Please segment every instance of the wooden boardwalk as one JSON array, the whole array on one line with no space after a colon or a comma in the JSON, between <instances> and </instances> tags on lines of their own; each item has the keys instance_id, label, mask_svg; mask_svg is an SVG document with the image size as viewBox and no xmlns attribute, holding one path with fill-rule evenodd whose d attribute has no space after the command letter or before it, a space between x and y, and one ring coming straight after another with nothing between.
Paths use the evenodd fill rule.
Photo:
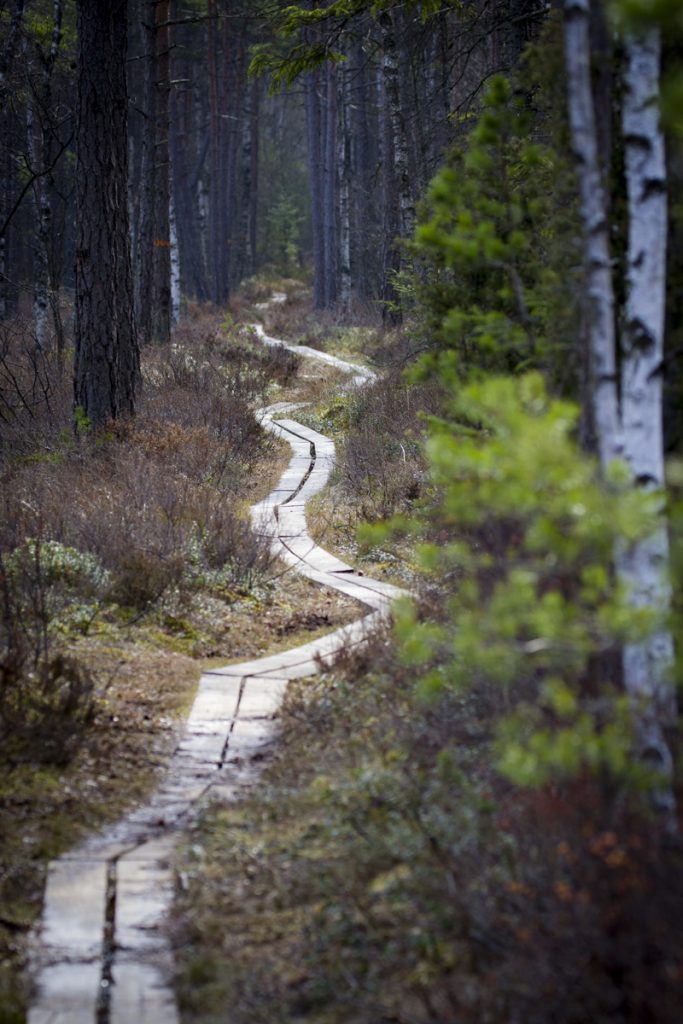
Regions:
<instances>
[{"instance_id":1,"label":"wooden boardwalk","mask_svg":"<svg viewBox=\"0 0 683 1024\"><path fill-rule=\"evenodd\" d=\"M202 676L183 736L174 754L165 780L149 802L49 865L42 919L33 943L32 963L37 993L27 1019L30 1024L178 1024L179 1018L169 981L173 966L166 924L174 889L172 859L175 845L208 799L233 797L258 777L260 753L274 740L275 716L289 680L313 675L341 649L362 643L395 598L403 593L398 587L357 574L353 568L316 545L306 530L305 503L325 486L334 465L333 441L287 417L293 406L276 406L263 413L263 425L291 444L292 458L273 492L251 509L254 528L271 538L274 551L288 566L324 587L330 587L362 602L369 610L365 617L328 635L288 651L207 672ZM353 375L353 383L367 380L371 373L332 357L336 366Z\"/></svg>"}]
</instances>

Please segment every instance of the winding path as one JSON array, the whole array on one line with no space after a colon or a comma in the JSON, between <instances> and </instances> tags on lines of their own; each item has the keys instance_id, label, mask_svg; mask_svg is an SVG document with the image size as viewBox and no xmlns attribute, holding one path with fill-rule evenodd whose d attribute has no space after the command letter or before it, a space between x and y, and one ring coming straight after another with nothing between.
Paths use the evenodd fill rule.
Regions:
<instances>
[{"instance_id":1,"label":"winding path","mask_svg":"<svg viewBox=\"0 0 683 1024\"><path fill-rule=\"evenodd\" d=\"M292 458L273 492L250 510L255 529L270 538L275 552L295 571L362 602L370 611L365 617L330 634L288 651L204 673L183 736L172 758L165 781L147 803L49 865L42 918L34 938L31 959L37 990L27 1024L178 1024L179 1018L169 981L174 964L165 926L174 886L171 861L175 846L208 798L231 798L259 776L259 753L274 740L274 717L289 680L313 675L342 648L361 643L402 590L357 574L353 568L316 545L307 532L304 504L326 484L334 463L333 441L287 417L292 405L279 405L264 411L262 425L291 444ZM353 375L352 384L372 379L374 373L312 349L305 352ZM256 329L265 344L283 344ZM300 353L303 347L285 345Z\"/></svg>"}]
</instances>

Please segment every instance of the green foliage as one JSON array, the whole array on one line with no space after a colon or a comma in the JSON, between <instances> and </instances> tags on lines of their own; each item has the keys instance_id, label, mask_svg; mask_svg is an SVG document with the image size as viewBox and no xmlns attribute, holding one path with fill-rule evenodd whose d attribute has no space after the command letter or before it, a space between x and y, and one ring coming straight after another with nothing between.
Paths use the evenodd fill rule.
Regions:
<instances>
[{"instance_id":1,"label":"green foliage","mask_svg":"<svg viewBox=\"0 0 683 1024\"><path fill-rule=\"evenodd\" d=\"M71 633L86 633L97 613L101 599L109 583L110 575L95 554L75 549L55 540L28 539L3 559L2 568L6 581L19 603L19 609L27 628L36 627L41 617L46 616L49 621L48 631L50 635L67 635ZM27 588L25 580L32 580L34 585Z\"/></svg>"},{"instance_id":2,"label":"green foliage","mask_svg":"<svg viewBox=\"0 0 683 1024\"><path fill-rule=\"evenodd\" d=\"M282 85L290 85L303 73L310 72L329 61L337 63L346 60L346 55L336 47L340 38L354 20L367 14L376 20L383 14L395 7L393 0L336 0L324 6L315 7L288 5L274 17L278 38L275 43L260 44L254 48L249 70L252 75L269 74L271 78L271 90L275 93ZM423 23L449 9L462 7L461 0L430 0L420 3L415 0L408 0L403 6L411 10L417 8ZM305 40L283 51L281 40L305 33Z\"/></svg>"},{"instance_id":3,"label":"green foliage","mask_svg":"<svg viewBox=\"0 0 683 1024\"><path fill-rule=\"evenodd\" d=\"M514 95L509 83L500 76L493 80L484 100L484 107L465 143L458 145L431 184L413 247L419 265L412 286L417 299L419 316L432 344L433 352L421 361L421 374L516 371L536 366L547 370L564 389L575 390L576 384L567 370L567 352L575 344L576 300L572 295L573 269L580 261L573 232L573 205L566 192L568 171L554 150L534 139L532 114L525 99Z\"/></svg>"},{"instance_id":4,"label":"green foliage","mask_svg":"<svg viewBox=\"0 0 683 1024\"><path fill-rule=\"evenodd\" d=\"M303 220L303 214L294 198L282 192L270 208L265 219L264 236L264 251L268 252L270 262L277 271L285 275L294 273L299 269L300 255L301 228Z\"/></svg>"},{"instance_id":5,"label":"green foliage","mask_svg":"<svg viewBox=\"0 0 683 1024\"><path fill-rule=\"evenodd\" d=\"M82 406L79 405L74 408L74 431L77 438L83 437L89 433L92 427L91 421Z\"/></svg>"},{"instance_id":6,"label":"green foliage","mask_svg":"<svg viewBox=\"0 0 683 1024\"><path fill-rule=\"evenodd\" d=\"M441 613L422 621L417 606L408 602L399 607L395 625L404 664L422 669L421 694L433 700L445 691L465 692L473 687L498 687L511 713L500 735L499 768L518 784L541 784L558 775L574 775L582 768L603 770L631 783L647 781L628 758L631 739L628 708L620 698L612 662L621 644L642 639L660 623L656 608L634 608L610 569L615 546L632 545L658 528L660 497L632 489L625 467L615 466L608 484L601 482L595 461L580 452L573 437L578 413L574 405L548 398L540 373L514 378L494 378L452 395L444 419L433 420L427 451L432 478L440 498L427 517L426 539L418 553L425 571L443 590Z\"/></svg>"}]
</instances>

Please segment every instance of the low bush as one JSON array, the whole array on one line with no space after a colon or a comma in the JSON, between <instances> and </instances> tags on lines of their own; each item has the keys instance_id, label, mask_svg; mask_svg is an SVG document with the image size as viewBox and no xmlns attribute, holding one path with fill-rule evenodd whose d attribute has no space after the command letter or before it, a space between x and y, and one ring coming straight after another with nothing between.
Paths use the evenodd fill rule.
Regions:
<instances>
[{"instance_id":1,"label":"low bush","mask_svg":"<svg viewBox=\"0 0 683 1024\"><path fill-rule=\"evenodd\" d=\"M85 602L91 600L101 580L99 567L92 558L83 558L55 543L40 544L37 539L0 557L0 745L5 766L27 761L60 765L68 762L80 743L94 713L96 697L94 681L86 667L64 653L54 642L55 635L64 625L67 616L69 626L80 625L93 615L92 607Z\"/></svg>"},{"instance_id":2,"label":"low bush","mask_svg":"<svg viewBox=\"0 0 683 1024\"><path fill-rule=\"evenodd\" d=\"M381 381L367 386L351 399L345 414L346 433L340 451L337 474L347 492L354 497L360 519L371 521L383 519L406 509L424 494L427 483L426 466L423 455L422 439L426 428L426 416L438 410L439 391L432 386L409 386L399 376L388 376Z\"/></svg>"}]
</instances>

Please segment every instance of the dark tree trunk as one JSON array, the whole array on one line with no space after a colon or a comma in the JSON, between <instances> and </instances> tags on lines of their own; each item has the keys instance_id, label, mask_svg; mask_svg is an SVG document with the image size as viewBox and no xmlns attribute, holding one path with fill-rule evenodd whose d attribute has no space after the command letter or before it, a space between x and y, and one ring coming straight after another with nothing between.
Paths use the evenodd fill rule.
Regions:
<instances>
[{"instance_id":1,"label":"dark tree trunk","mask_svg":"<svg viewBox=\"0 0 683 1024\"><path fill-rule=\"evenodd\" d=\"M171 139L173 182L180 262L181 288L202 302L208 298L205 275L205 265L199 227L199 214L195 191L190 178L190 161L196 161L192 153L193 129L193 97L191 88L186 87L182 97L172 92L171 103ZM184 63L176 72L179 79L189 78L189 71Z\"/></svg>"},{"instance_id":2,"label":"dark tree trunk","mask_svg":"<svg viewBox=\"0 0 683 1024\"><path fill-rule=\"evenodd\" d=\"M337 225L336 221L337 209L337 95L336 66L330 62L326 71L326 101L324 105L324 121L323 217L325 264L325 306L329 308L335 303L337 296Z\"/></svg>"},{"instance_id":3,"label":"dark tree trunk","mask_svg":"<svg viewBox=\"0 0 683 1024\"><path fill-rule=\"evenodd\" d=\"M322 177L323 160L321 131L320 70L308 74L305 79L306 120L307 132L307 145L311 191L311 207L314 254L314 305L317 310L325 307L325 244L323 222L323 196Z\"/></svg>"},{"instance_id":4,"label":"dark tree trunk","mask_svg":"<svg viewBox=\"0 0 683 1024\"><path fill-rule=\"evenodd\" d=\"M171 251L169 218L170 200L169 124L170 67L169 0L157 0L152 4L154 17L154 42L153 103L154 117L153 178L154 182L153 221L152 288L147 300L151 308L151 340L157 344L169 341L171 328Z\"/></svg>"},{"instance_id":5,"label":"dark tree trunk","mask_svg":"<svg viewBox=\"0 0 683 1024\"><path fill-rule=\"evenodd\" d=\"M249 181L250 185L249 196L248 251L247 265L250 273L254 273L257 268L257 234L258 212L260 122L260 79L254 78L252 82L251 91L250 129L249 136L249 156L250 162Z\"/></svg>"},{"instance_id":6,"label":"dark tree trunk","mask_svg":"<svg viewBox=\"0 0 683 1024\"><path fill-rule=\"evenodd\" d=\"M138 0L138 14L142 44L142 75L140 103L141 112L139 172L139 189L135 199L137 206L137 221L135 226L134 277L135 317L141 345L149 344L152 338L152 306L150 300L152 290L154 251L154 182L155 148L154 129L155 118L154 101L154 52L153 3L148 0Z\"/></svg>"},{"instance_id":7,"label":"dark tree trunk","mask_svg":"<svg viewBox=\"0 0 683 1024\"><path fill-rule=\"evenodd\" d=\"M140 205L135 254L135 290L137 323L142 344L166 342L170 335L171 315L169 213L169 115L170 59L167 0L147 0L142 6L142 28L144 75Z\"/></svg>"},{"instance_id":8,"label":"dark tree trunk","mask_svg":"<svg viewBox=\"0 0 683 1024\"><path fill-rule=\"evenodd\" d=\"M345 314L350 313L352 301L351 247L351 220L350 197L351 186L350 157L351 144L350 133L350 83L348 70L342 67L339 72L340 86L340 115L338 153L339 234L339 301L341 309Z\"/></svg>"},{"instance_id":9,"label":"dark tree trunk","mask_svg":"<svg viewBox=\"0 0 683 1024\"><path fill-rule=\"evenodd\" d=\"M218 88L218 60L216 34L217 9L215 0L209 0L207 28L208 71L210 120L210 171L209 194L209 264L211 276L210 297L215 304L222 302L225 296L223 277L223 257L222 249L224 242L222 228L224 220L223 193L221 186L223 168L222 163L222 135Z\"/></svg>"},{"instance_id":10,"label":"dark tree trunk","mask_svg":"<svg viewBox=\"0 0 683 1024\"><path fill-rule=\"evenodd\" d=\"M110 419L133 414L140 379L139 352L134 322L127 194L128 159L127 148L127 117L128 109L126 75L127 39L126 2L113 4L107 0L78 0L78 103L76 192L77 214L76 278L76 339L74 381L75 404L96 428Z\"/></svg>"},{"instance_id":11,"label":"dark tree trunk","mask_svg":"<svg viewBox=\"0 0 683 1024\"><path fill-rule=\"evenodd\" d=\"M385 324L392 325L399 323L401 318L398 306L398 296L393 283L395 275L400 268L400 258L395 240L399 230L394 168L394 151L392 125L387 99L385 76L380 72L378 82L381 149L381 170L383 225L382 232L383 246L381 298L383 302L382 317Z\"/></svg>"},{"instance_id":12,"label":"dark tree trunk","mask_svg":"<svg viewBox=\"0 0 683 1024\"><path fill-rule=\"evenodd\" d=\"M10 88L10 73L16 58L21 40L25 0L16 0L12 13L9 17L9 25L0 54L0 320L7 316L14 297L7 270L11 264L10 245L11 240L10 232L14 230L11 222L10 211L15 186L16 170L9 142L12 132L14 120L6 96Z\"/></svg>"}]
</instances>

